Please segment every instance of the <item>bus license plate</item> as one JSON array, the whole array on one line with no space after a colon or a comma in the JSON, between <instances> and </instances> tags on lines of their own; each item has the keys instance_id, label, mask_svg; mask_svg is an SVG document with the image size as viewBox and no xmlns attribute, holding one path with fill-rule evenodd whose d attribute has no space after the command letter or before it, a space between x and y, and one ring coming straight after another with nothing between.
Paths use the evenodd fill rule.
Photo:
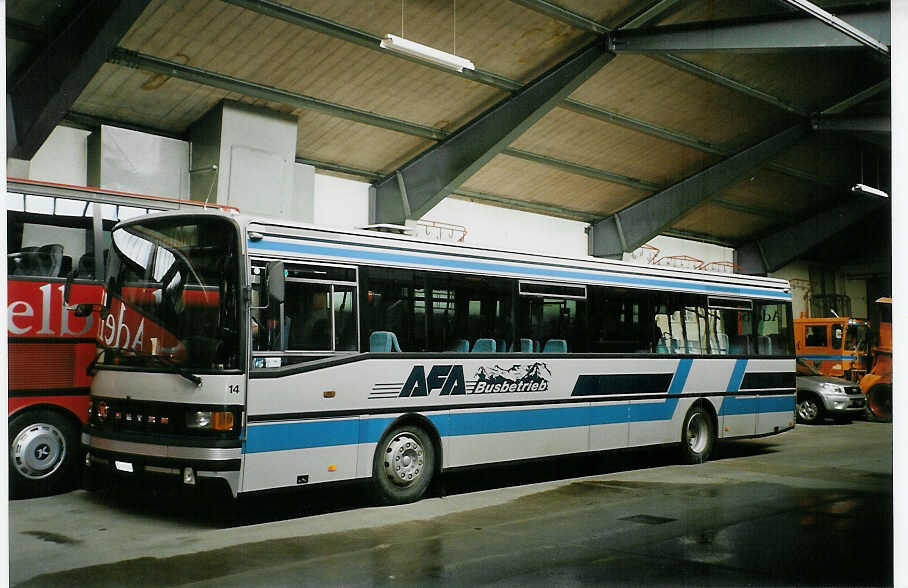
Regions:
<instances>
[{"instance_id":1,"label":"bus license plate","mask_svg":"<svg viewBox=\"0 0 908 588\"><path fill-rule=\"evenodd\" d=\"M133 464L129 462L115 461L115 466L118 471L133 473L134 469L133 468Z\"/></svg>"}]
</instances>

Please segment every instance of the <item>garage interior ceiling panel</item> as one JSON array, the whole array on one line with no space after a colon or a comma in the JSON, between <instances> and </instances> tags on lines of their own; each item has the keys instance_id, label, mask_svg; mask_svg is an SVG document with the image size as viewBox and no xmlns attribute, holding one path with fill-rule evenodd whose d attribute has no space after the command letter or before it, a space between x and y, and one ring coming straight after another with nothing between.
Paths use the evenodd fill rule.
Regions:
<instances>
[{"instance_id":1,"label":"garage interior ceiling panel","mask_svg":"<svg viewBox=\"0 0 908 588\"><path fill-rule=\"evenodd\" d=\"M761 169L751 174L728 188L716 196L718 199L745 207L752 207L755 211L764 213L767 217L772 216L776 222L795 219L800 216L808 215L831 196L829 188L766 169Z\"/></svg>"},{"instance_id":2,"label":"garage interior ceiling panel","mask_svg":"<svg viewBox=\"0 0 908 588\"><path fill-rule=\"evenodd\" d=\"M671 226L673 230L689 233L707 235L732 243L744 241L764 232L774 222L770 219L737 211L712 203L707 202L689 213Z\"/></svg>"},{"instance_id":3,"label":"garage interior ceiling panel","mask_svg":"<svg viewBox=\"0 0 908 588\"><path fill-rule=\"evenodd\" d=\"M106 63L92 79L72 108L74 112L175 133L183 133L196 120L222 99L239 99L240 95L162 75Z\"/></svg>"},{"instance_id":4,"label":"garage interior ceiling panel","mask_svg":"<svg viewBox=\"0 0 908 588\"><path fill-rule=\"evenodd\" d=\"M578 211L607 215L627 206L648 193L642 190L563 171L544 165L505 155L499 155L466 182L462 188L472 191L491 194Z\"/></svg>"},{"instance_id":5,"label":"garage interior ceiling panel","mask_svg":"<svg viewBox=\"0 0 908 588\"><path fill-rule=\"evenodd\" d=\"M862 143L847 133L823 132L810 134L795 145L775 158L776 162L798 169L822 178L830 184L837 184L846 189L858 181L861 176L861 161L863 156L868 175L867 180L876 186L877 177L868 173L876 168L874 164L881 151L877 147Z\"/></svg>"},{"instance_id":6,"label":"garage interior ceiling panel","mask_svg":"<svg viewBox=\"0 0 908 588\"><path fill-rule=\"evenodd\" d=\"M451 154L486 163L465 166L466 173L438 169L440 183L476 201L596 222L704 170L721 178L719 194L702 194L702 204L663 219L685 234L740 244L756 235L768 235L855 196L848 189L860 181L890 191L889 56L865 46L831 49L686 51L710 41L710 29L794 17L806 24L815 17L778 0L719 1L706 0L459 0L386 0L151 0L141 14L114 24L116 33L93 32L72 46L101 43L97 53L81 49L89 67L77 83L45 96L35 79L55 56L72 55L64 32L84 14L115 14L105 0L20 0L7 7L7 75L11 109L21 120L12 139L35 150L59 121L91 129L99 123L118 124L185 138L190 126L223 98L258 105L299 117L297 159L315 164L319 171L376 182L391 175L457 131L469 132L467 144L478 145L491 138L474 129L500 129L505 140L480 153L454 149ZM398 56L378 47L381 37L390 33L473 60L477 70L457 74ZM684 22L690 35L671 37L675 53L633 54L622 50L621 35L634 28L654 29ZM825 119L821 111L847 100L842 116L875 132L810 131L790 148L782 131L799 124L829 127L844 122ZM847 11L888 12L890 3L859 0L813 0L816 4L847 19ZM594 73L575 71L569 58L594 56L598 45L618 52L596 57ZM521 87L536 81L553 100L537 93L532 100L541 110L526 109ZM770 24L769 35L798 40L797 30ZM544 81L553 79L574 89L566 99ZM444 193L416 195L430 201ZM736 177L752 161L754 171Z\"/></svg>"},{"instance_id":7,"label":"garage interior ceiling panel","mask_svg":"<svg viewBox=\"0 0 908 588\"><path fill-rule=\"evenodd\" d=\"M588 35L581 30L511 2L496 0L459 0L456 4L456 30L454 4L449 0L435 0L402 2L398 0L337 0L308 1L296 0L283 3L298 9L380 37L392 34L467 58L480 68L517 81L526 82L546 70L589 41ZM403 32L400 26L403 7Z\"/></svg>"},{"instance_id":8,"label":"garage interior ceiling panel","mask_svg":"<svg viewBox=\"0 0 908 588\"><path fill-rule=\"evenodd\" d=\"M716 161L715 157L692 148L637 132L588 116L559 108L550 112L512 144L514 148L524 150L638 179L659 187L681 179Z\"/></svg>"},{"instance_id":9,"label":"garage interior ceiling panel","mask_svg":"<svg viewBox=\"0 0 908 588\"><path fill-rule=\"evenodd\" d=\"M747 96L672 67L647 56L633 55L621 55L571 94L571 98L716 144L738 143L746 138L757 139L775 129L781 129L791 124L792 118L773 107Z\"/></svg>"},{"instance_id":10,"label":"garage interior ceiling panel","mask_svg":"<svg viewBox=\"0 0 908 588\"><path fill-rule=\"evenodd\" d=\"M385 174L389 173L419 153L432 146L434 141L343 119L303 109L293 111L298 117L298 142L297 155L303 158L330 163L337 163L364 170ZM376 149L376 145L380 145L382 149Z\"/></svg>"},{"instance_id":11,"label":"garage interior ceiling panel","mask_svg":"<svg viewBox=\"0 0 908 588\"><path fill-rule=\"evenodd\" d=\"M778 98L808 113L821 111L875 84L881 79L888 77L888 63L882 60L869 60L866 54L843 51L804 50L796 52L774 53L687 53L679 57L735 80L746 80L748 85Z\"/></svg>"}]
</instances>

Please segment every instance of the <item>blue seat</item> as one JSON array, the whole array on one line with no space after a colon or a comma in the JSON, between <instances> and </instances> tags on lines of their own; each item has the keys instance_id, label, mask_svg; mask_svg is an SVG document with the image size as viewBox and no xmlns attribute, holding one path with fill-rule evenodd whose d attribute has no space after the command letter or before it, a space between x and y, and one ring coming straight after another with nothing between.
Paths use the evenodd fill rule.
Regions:
<instances>
[{"instance_id":1,"label":"blue seat","mask_svg":"<svg viewBox=\"0 0 908 588\"><path fill-rule=\"evenodd\" d=\"M567 344L565 340L561 339L549 339L545 344L543 349L543 353L567 353Z\"/></svg>"},{"instance_id":2,"label":"blue seat","mask_svg":"<svg viewBox=\"0 0 908 588\"><path fill-rule=\"evenodd\" d=\"M369 342L370 348L370 352L401 352L395 333L387 331L376 331L371 333Z\"/></svg>"},{"instance_id":3,"label":"blue seat","mask_svg":"<svg viewBox=\"0 0 908 588\"><path fill-rule=\"evenodd\" d=\"M465 339L457 339L448 347L447 351L459 353L465 353L469 351L469 341Z\"/></svg>"},{"instance_id":4,"label":"blue seat","mask_svg":"<svg viewBox=\"0 0 908 588\"><path fill-rule=\"evenodd\" d=\"M510 351L517 351L521 353L531 353L533 350L533 340L526 338L520 338L519 341L519 347L515 349L514 343L511 344Z\"/></svg>"},{"instance_id":5,"label":"blue seat","mask_svg":"<svg viewBox=\"0 0 908 588\"><path fill-rule=\"evenodd\" d=\"M479 352L488 353L496 351L496 343L494 339L486 338L480 338L475 341L471 352Z\"/></svg>"},{"instance_id":6,"label":"blue seat","mask_svg":"<svg viewBox=\"0 0 908 588\"><path fill-rule=\"evenodd\" d=\"M668 346L666 344L665 338L660 337L656 343L655 352L659 354L668 354L669 352Z\"/></svg>"}]
</instances>

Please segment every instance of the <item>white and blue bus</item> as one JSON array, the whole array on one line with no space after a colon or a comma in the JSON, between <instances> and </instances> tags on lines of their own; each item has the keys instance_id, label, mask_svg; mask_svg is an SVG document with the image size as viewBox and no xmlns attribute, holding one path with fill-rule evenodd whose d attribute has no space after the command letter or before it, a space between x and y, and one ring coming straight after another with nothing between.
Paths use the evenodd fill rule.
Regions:
<instances>
[{"instance_id":1,"label":"white and blue bus","mask_svg":"<svg viewBox=\"0 0 908 588\"><path fill-rule=\"evenodd\" d=\"M369 478L384 503L418 500L441 471L475 465L650 445L677 444L689 463L706 461L717 439L750 438L779 433L794 427L795 367L789 283L777 279L681 270L588 258L578 259L437 242L373 231L331 229L210 211L158 214L122 222L114 229L106 280L107 297L97 337L103 350L93 364L92 405L83 437L87 466L96 473L137 477L169 476L189 485L225 481L233 495L270 489Z\"/></svg>"}]
</instances>

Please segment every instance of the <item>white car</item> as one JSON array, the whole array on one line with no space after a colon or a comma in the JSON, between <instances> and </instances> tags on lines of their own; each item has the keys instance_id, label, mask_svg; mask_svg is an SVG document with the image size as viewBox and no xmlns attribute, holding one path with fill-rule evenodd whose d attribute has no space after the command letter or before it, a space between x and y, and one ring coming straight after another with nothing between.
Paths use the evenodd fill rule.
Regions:
<instances>
[{"instance_id":1,"label":"white car","mask_svg":"<svg viewBox=\"0 0 908 588\"><path fill-rule=\"evenodd\" d=\"M857 383L842 379L823 375L802 359L797 359L797 416L799 422L810 424L822 423L827 416L837 420L844 420L863 415L866 405L866 399Z\"/></svg>"}]
</instances>

